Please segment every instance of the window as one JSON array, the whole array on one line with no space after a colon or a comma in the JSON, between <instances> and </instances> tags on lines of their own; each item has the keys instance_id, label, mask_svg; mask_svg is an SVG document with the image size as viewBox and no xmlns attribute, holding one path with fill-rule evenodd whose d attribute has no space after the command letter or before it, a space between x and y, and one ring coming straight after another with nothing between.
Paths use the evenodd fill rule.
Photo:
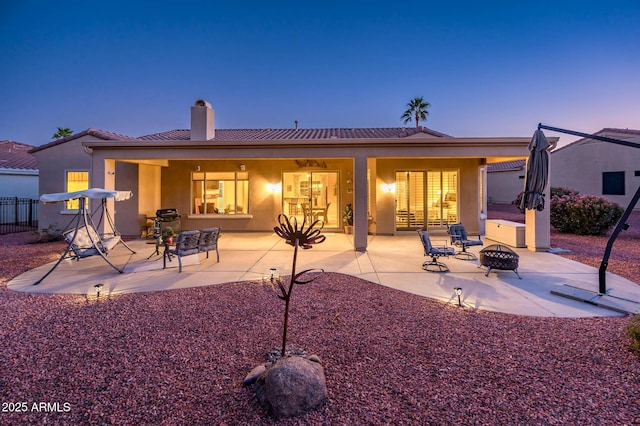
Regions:
<instances>
[{"instance_id":1,"label":"window","mask_svg":"<svg viewBox=\"0 0 640 426\"><path fill-rule=\"evenodd\" d=\"M625 195L625 171L619 172L603 172L602 177L602 195Z\"/></svg>"},{"instance_id":2,"label":"window","mask_svg":"<svg viewBox=\"0 0 640 426\"><path fill-rule=\"evenodd\" d=\"M89 171L66 171L66 192L73 192L78 191L85 190L89 188ZM79 200L77 199L66 201L66 210L78 210L79 206ZM85 207L89 207L86 204Z\"/></svg>"},{"instance_id":3,"label":"window","mask_svg":"<svg viewBox=\"0 0 640 426\"><path fill-rule=\"evenodd\" d=\"M194 172L192 175L192 200L193 198L192 211L193 214L247 214L249 197L248 193L249 183L247 172Z\"/></svg>"}]
</instances>

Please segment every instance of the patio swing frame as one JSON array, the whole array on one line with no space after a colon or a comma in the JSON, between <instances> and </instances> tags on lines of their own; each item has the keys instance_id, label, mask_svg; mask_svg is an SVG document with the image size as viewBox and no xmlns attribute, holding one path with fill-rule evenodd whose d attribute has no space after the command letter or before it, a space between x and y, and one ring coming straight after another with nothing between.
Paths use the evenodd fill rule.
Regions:
<instances>
[{"instance_id":1,"label":"patio swing frame","mask_svg":"<svg viewBox=\"0 0 640 426\"><path fill-rule=\"evenodd\" d=\"M629 228L627 221L630 215L640 199L640 185L631 200L610 236L606 246L605 251L599 269L599 294L603 295L607 293L606 286L606 271L613 245L621 231ZM640 144L638 143L601 136L548 126L538 123L538 130L543 129L556 132L568 134L581 137L588 139L592 139L640 149Z\"/></svg>"},{"instance_id":2,"label":"patio swing frame","mask_svg":"<svg viewBox=\"0 0 640 426\"><path fill-rule=\"evenodd\" d=\"M114 198L118 200L125 200L132 196L131 191L110 191L97 188L93 188L88 190L69 193L46 194L41 197L42 202L47 203L77 199L79 204L76 216L69 223L63 232L64 236L72 233L71 240L65 237L68 241L68 245L62 255L49 271L32 285L38 285L57 268L60 263L66 259L78 260L98 254L107 264L120 273L124 273L123 269L117 267L107 257L108 252L120 243L126 247L132 254L137 253L123 241L107 208L107 198ZM87 199L101 199L99 227L104 219L112 231L104 234L99 234L92 217L95 213L89 214L87 207ZM78 234L78 230L83 228L87 229L87 236L92 245L81 249L89 252L79 252L74 246ZM106 234L118 239L110 248L104 243ZM74 227L70 229L72 222Z\"/></svg>"}]
</instances>

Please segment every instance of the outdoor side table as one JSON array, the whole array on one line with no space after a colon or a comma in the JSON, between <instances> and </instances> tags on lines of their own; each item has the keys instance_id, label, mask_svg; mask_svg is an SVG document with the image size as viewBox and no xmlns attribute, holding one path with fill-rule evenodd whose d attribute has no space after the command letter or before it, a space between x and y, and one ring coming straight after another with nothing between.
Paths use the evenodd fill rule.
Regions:
<instances>
[{"instance_id":1,"label":"outdoor side table","mask_svg":"<svg viewBox=\"0 0 640 426\"><path fill-rule=\"evenodd\" d=\"M509 248L499 244L491 245L479 251L479 261L481 266L488 267L485 276L489 275L491 269L506 270L513 270L520 279L521 278L517 271L519 264L519 255Z\"/></svg>"}]
</instances>

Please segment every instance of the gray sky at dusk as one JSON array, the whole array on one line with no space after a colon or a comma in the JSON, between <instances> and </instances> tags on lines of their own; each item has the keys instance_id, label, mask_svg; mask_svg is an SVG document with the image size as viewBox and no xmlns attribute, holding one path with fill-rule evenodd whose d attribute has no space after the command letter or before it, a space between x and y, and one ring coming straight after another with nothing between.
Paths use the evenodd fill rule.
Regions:
<instances>
[{"instance_id":1,"label":"gray sky at dusk","mask_svg":"<svg viewBox=\"0 0 640 426\"><path fill-rule=\"evenodd\" d=\"M77 132L92 127L132 136L190 127L190 106L198 99L208 100L216 111L216 128L292 128L296 119L303 128L358 127L403 127L400 117L411 97L422 96L431 103L426 127L455 136L531 136L539 123L590 133L605 127L640 128L640 2L636 0L588 1L315 1L270 1L104 2L82 1L48 2L0 0L0 138L36 145L48 143L59 125ZM565 143L577 138L558 134Z\"/></svg>"}]
</instances>

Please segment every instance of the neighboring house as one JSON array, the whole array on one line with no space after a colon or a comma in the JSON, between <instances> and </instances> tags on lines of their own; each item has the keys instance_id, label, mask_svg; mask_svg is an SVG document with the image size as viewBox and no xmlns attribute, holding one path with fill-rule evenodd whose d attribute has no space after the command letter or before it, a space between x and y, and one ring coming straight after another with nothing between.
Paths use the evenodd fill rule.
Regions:
<instances>
[{"instance_id":1,"label":"neighboring house","mask_svg":"<svg viewBox=\"0 0 640 426\"><path fill-rule=\"evenodd\" d=\"M296 217L300 223L304 218L323 219L327 232L341 232L343 228L342 212L347 204L352 204L354 212L354 246L356 250L366 250L368 232L381 235L393 235L426 227L429 231L445 233L448 224L462 221L471 233L483 233L486 208L486 164L510 159L525 159L530 138L457 138L424 128L276 129L215 129L213 108L206 102L199 99L191 109L191 129L174 130L138 137L130 137L93 129L35 148L32 152L40 161L41 193L61 192L90 187L133 191L133 199L116 203L116 224L122 234L139 235L159 208L176 208L181 215L182 229L199 229L216 225L227 231L272 231L279 213ZM43 205L40 212L41 223L66 224L77 206ZM537 238L536 223L540 218L526 222ZM529 248L535 250L548 243L532 241Z\"/></svg>"},{"instance_id":2,"label":"neighboring house","mask_svg":"<svg viewBox=\"0 0 640 426\"><path fill-rule=\"evenodd\" d=\"M577 191L583 194L601 196L624 207L628 206L633 196L640 185L640 149L587 138L583 138L551 152L550 177L552 187L566 187ZM596 135L640 144L640 130L605 128L593 134ZM640 209L640 204L635 208Z\"/></svg>"},{"instance_id":3,"label":"neighboring house","mask_svg":"<svg viewBox=\"0 0 640 426\"><path fill-rule=\"evenodd\" d=\"M504 204L508 204L512 202L517 198L518 194L524 190L524 185L526 170L526 159L517 160L488 164L487 169L487 191L489 203Z\"/></svg>"},{"instance_id":4,"label":"neighboring house","mask_svg":"<svg viewBox=\"0 0 640 426\"><path fill-rule=\"evenodd\" d=\"M0 142L0 197L11 197L35 199L39 198L38 183L38 161L29 151L36 147L29 145L13 141L5 140Z\"/></svg>"}]
</instances>

